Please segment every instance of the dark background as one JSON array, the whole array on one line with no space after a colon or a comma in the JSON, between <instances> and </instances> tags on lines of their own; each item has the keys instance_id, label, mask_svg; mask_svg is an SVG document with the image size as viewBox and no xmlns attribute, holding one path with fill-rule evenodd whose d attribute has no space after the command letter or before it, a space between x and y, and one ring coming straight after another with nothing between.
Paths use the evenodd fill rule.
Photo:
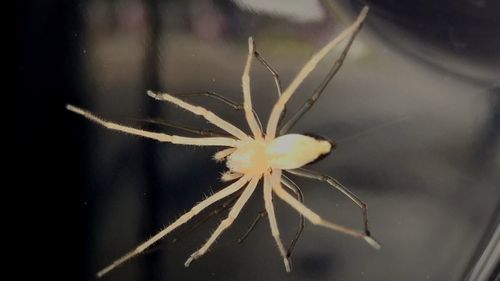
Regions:
<instances>
[{"instance_id":1,"label":"dark background","mask_svg":"<svg viewBox=\"0 0 500 281\"><path fill-rule=\"evenodd\" d=\"M172 129L148 125L135 119L155 117L204 128L206 123L174 107L153 101L145 95L147 89L181 92L212 90L241 101L240 78L246 53L246 37L254 35L259 48L280 73L285 86L309 56L352 21L362 4L358 2L268 4L267 9L237 2L211 1L65 1L19 1L17 7L16 103L15 107L16 137L16 185L8 188L20 192L13 199L19 207L15 237L21 238L22 268L18 275L30 274L68 280L93 280L95 272L166 225L209 192L223 186L217 179L224 167L209 160L215 150L161 144L105 130L63 109L68 102L125 124L178 133ZM499 222L499 191L500 71L500 10L496 0L463 0L459 1L368 1L372 11L344 66L313 111L298 124L295 132L314 132L339 141L338 151L311 168L333 175L368 203L372 233L382 242L383 248L378 253L359 241L308 224L293 256L293 272L286 275L266 222L260 224L243 245L233 242L249 225L255 213L263 208L259 191L237 221L206 256L185 269L182 262L203 243L222 216L180 235L185 238L176 243L164 243L155 251L137 258L105 277L109 280L263 280L465 280L492 225ZM305 180L296 180L304 189L307 205L324 216L353 227L361 227L360 213L350 202L323 185ZM276 97L270 76L256 63L252 71L253 102L263 121ZM290 107L298 106L328 70L328 63L323 63L300 88ZM285 241L289 241L294 232L296 216L286 205L278 203L278 218ZM240 115L215 102L199 98L191 101L205 106L241 127L245 125Z\"/></svg>"}]
</instances>

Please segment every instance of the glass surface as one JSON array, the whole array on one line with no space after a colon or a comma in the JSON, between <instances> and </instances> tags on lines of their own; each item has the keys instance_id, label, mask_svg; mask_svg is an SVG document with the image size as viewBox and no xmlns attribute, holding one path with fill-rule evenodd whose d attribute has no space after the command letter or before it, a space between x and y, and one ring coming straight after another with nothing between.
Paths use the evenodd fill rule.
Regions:
<instances>
[{"instance_id":1,"label":"glass surface","mask_svg":"<svg viewBox=\"0 0 500 281\"><path fill-rule=\"evenodd\" d=\"M315 106L292 130L298 133L313 133L337 141L337 149L328 157L308 167L336 178L367 203L371 232L382 244L382 250L374 250L362 241L308 223L292 255L292 272L287 274L265 218L242 244L235 243L264 207L262 193L259 188L233 225L225 232L207 254L187 268L183 265L186 258L203 244L227 212L222 212L201 225L191 224L168 236L156 247L111 272L104 280L459 280L467 275L480 250L480 241L499 215L500 189L500 155L498 138L500 129L500 51L499 21L494 12L494 1L368 1L371 11L343 65ZM242 102L241 77L247 53L247 38L253 35L259 51L278 72L285 88L311 55L351 23L363 5L358 2L280 1L153 1L84 1L72 8L79 23L66 30L70 43L73 77L65 102L80 106L108 119L133 126L175 134L192 135L181 130L146 122L151 118L198 128L215 129L205 121L173 105L151 99L145 94L148 89L176 93L213 91L238 102ZM227 185L219 180L224 165L210 159L217 149L165 144L107 130L71 113L61 111L63 118L74 125L66 138L77 140L69 153L79 155L71 165L78 168L84 253L82 265L85 280L93 280L96 272L160 230L207 195ZM362 214L350 200L326 184L290 176L302 188L306 205L328 219L358 229L362 228ZM271 75L255 60L251 72L253 104L262 121L266 122L277 95ZM340 52L340 48L326 58L298 89L287 108L287 117L306 100L326 74ZM214 100L199 96L188 101L208 108L248 132L243 114ZM275 197L279 225L284 243L289 244L297 228L298 214Z\"/></svg>"}]
</instances>

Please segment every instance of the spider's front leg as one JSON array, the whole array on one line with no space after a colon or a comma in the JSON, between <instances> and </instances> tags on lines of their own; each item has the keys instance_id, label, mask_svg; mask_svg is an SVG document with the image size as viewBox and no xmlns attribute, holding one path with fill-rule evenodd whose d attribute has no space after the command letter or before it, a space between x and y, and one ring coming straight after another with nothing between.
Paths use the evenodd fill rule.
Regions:
<instances>
[{"instance_id":1,"label":"spider's front leg","mask_svg":"<svg viewBox=\"0 0 500 281\"><path fill-rule=\"evenodd\" d=\"M249 137L241 130L230 123L224 120L212 112L200 106L195 106L180 99L170 94L166 93L156 93L152 91L148 91L147 95L157 100L166 101L170 102L180 107L197 115L201 116L211 123L215 125L221 129L236 137L241 140L247 140Z\"/></svg>"},{"instance_id":2,"label":"spider's front leg","mask_svg":"<svg viewBox=\"0 0 500 281\"><path fill-rule=\"evenodd\" d=\"M255 139L260 140L262 139L262 131L253 113L252 101L251 101L250 78L250 70L252 61L254 54L254 45L253 38L249 36L248 41L248 47L249 49L247 58L241 80L242 80L242 86L244 102L243 104L245 113L245 117Z\"/></svg>"},{"instance_id":3,"label":"spider's front leg","mask_svg":"<svg viewBox=\"0 0 500 281\"><path fill-rule=\"evenodd\" d=\"M243 207L246 203L254 191L260 178L258 177L253 177L250 182L234 205L229 213L227 219L223 220L204 245L190 256L185 262L185 266L188 267L192 261L200 257L206 253L210 247L222 233L226 229L232 224L239 214Z\"/></svg>"},{"instance_id":4,"label":"spider's front leg","mask_svg":"<svg viewBox=\"0 0 500 281\"><path fill-rule=\"evenodd\" d=\"M212 91L205 91L203 92L181 93L170 93L170 95L177 97L193 97L204 96L219 101L235 110L235 111L239 111L244 110L244 105L240 103L238 103L222 95ZM253 109L252 108L252 112L255 117L256 120L261 131L262 131L262 125L260 120L255 110Z\"/></svg>"},{"instance_id":5,"label":"spider's front leg","mask_svg":"<svg viewBox=\"0 0 500 281\"><path fill-rule=\"evenodd\" d=\"M188 212L184 214L171 224L143 243L131 251L97 273L98 277L101 277L123 263L136 256L177 228L190 220L196 215L214 203L240 190L250 179L249 177L245 176L227 187L207 198L196 205Z\"/></svg>"},{"instance_id":6,"label":"spider's front leg","mask_svg":"<svg viewBox=\"0 0 500 281\"><path fill-rule=\"evenodd\" d=\"M278 72L267 62L257 50L256 46L255 46L254 55L261 64L270 72L273 77L276 87L278 95L278 99L282 94L282 86ZM286 107L285 105L279 119L278 124L279 125L284 118L286 114ZM254 45L255 45L255 41L254 40Z\"/></svg>"},{"instance_id":7,"label":"spider's front leg","mask_svg":"<svg viewBox=\"0 0 500 281\"><path fill-rule=\"evenodd\" d=\"M195 134L200 136L207 137L230 137L229 133L225 133L208 129L201 129L179 124L178 123L170 122L165 121L158 118L145 118L147 119L139 118L127 118L134 121L136 121L143 122L157 125L176 129Z\"/></svg>"},{"instance_id":8,"label":"spider's front leg","mask_svg":"<svg viewBox=\"0 0 500 281\"><path fill-rule=\"evenodd\" d=\"M167 142L177 144L203 146L224 146L235 147L239 146L239 141L235 139L226 137L202 137L200 138L186 137L148 131L131 127L108 121L95 115L95 114L72 105L65 106L68 110L78 114L108 129L122 132L134 135L156 140L160 142Z\"/></svg>"},{"instance_id":9,"label":"spider's front leg","mask_svg":"<svg viewBox=\"0 0 500 281\"><path fill-rule=\"evenodd\" d=\"M192 225L184 230L171 240L172 243L175 243L185 237L188 233L193 231L200 227L210 219L213 217L217 216L222 212L226 211L227 209L232 207L243 191L240 188L240 190L232 194L219 206L209 212L205 214Z\"/></svg>"}]
</instances>

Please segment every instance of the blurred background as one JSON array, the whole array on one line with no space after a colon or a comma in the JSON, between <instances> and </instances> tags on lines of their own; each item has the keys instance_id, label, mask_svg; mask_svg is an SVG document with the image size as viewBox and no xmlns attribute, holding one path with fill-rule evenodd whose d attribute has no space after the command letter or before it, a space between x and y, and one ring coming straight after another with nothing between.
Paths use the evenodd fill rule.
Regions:
<instances>
[{"instance_id":1,"label":"blurred background","mask_svg":"<svg viewBox=\"0 0 500 281\"><path fill-rule=\"evenodd\" d=\"M317 134L338 141L337 151L309 168L335 177L368 204L371 233L383 244L379 252L358 240L308 223L292 255L292 273L286 273L266 219L261 221L243 244L236 242L263 208L262 192L258 189L231 228L222 235L210 252L186 269L183 261L203 243L227 213L223 212L198 225L192 224L170 235L157 247L108 274L104 280L498 280L499 227L500 207L500 5L494 0L379 1L259 0L209 1L112 0L92 1L22 1L17 3L16 109L15 113L19 171L29 171L16 188L31 212L17 223L40 227L23 237L28 257L24 270L67 280L94 280L97 271L150 237L204 197L226 185L219 180L224 165L210 160L216 149L163 144L107 130L63 109L67 102L88 109L103 117L132 126L171 133L190 135L180 130L146 122L150 117L197 128L213 128L205 121L174 106L146 97L147 89L180 93L212 90L241 103L241 75L247 55L247 36L254 36L259 51L279 73L285 87L309 57L351 23L364 5L370 5L370 13L344 64L314 108L296 126L292 132ZM362 229L362 215L352 202L325 184L290 176L303 189L306 204L326 218L354 228ZM255 60L251 74L253 104L264 123L277 96L272 76ZM340 49L327 57L300 87L288 105L289 114L308 98L338 56ZM296 231L298 216L290 207L275 199L282 239L288 244ZM206 107L248 132L243 115L216 101L201 97L188 100Z\"/></svg>"}]
</instances>

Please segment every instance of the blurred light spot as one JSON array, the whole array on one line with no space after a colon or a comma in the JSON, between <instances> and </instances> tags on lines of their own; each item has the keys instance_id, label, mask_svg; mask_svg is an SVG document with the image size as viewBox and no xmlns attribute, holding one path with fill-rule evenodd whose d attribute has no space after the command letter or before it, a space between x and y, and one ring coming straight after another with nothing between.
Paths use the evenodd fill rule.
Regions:
<instances>
[{"instance_id":1,"label":"blurred light spot","mask_svg":"<svg viewBox=\"0 0 500 281\"><path fill-rule=\"evenodd\" d=\"M276 0L272 1L264 0L233 0L239 7L245 10L249 10L256 13L267 14L274 16L287 18L288 20L301 23L322 21L324 19L325 15L323 8L317 0Z\"/></svg>"}]
</instances>

